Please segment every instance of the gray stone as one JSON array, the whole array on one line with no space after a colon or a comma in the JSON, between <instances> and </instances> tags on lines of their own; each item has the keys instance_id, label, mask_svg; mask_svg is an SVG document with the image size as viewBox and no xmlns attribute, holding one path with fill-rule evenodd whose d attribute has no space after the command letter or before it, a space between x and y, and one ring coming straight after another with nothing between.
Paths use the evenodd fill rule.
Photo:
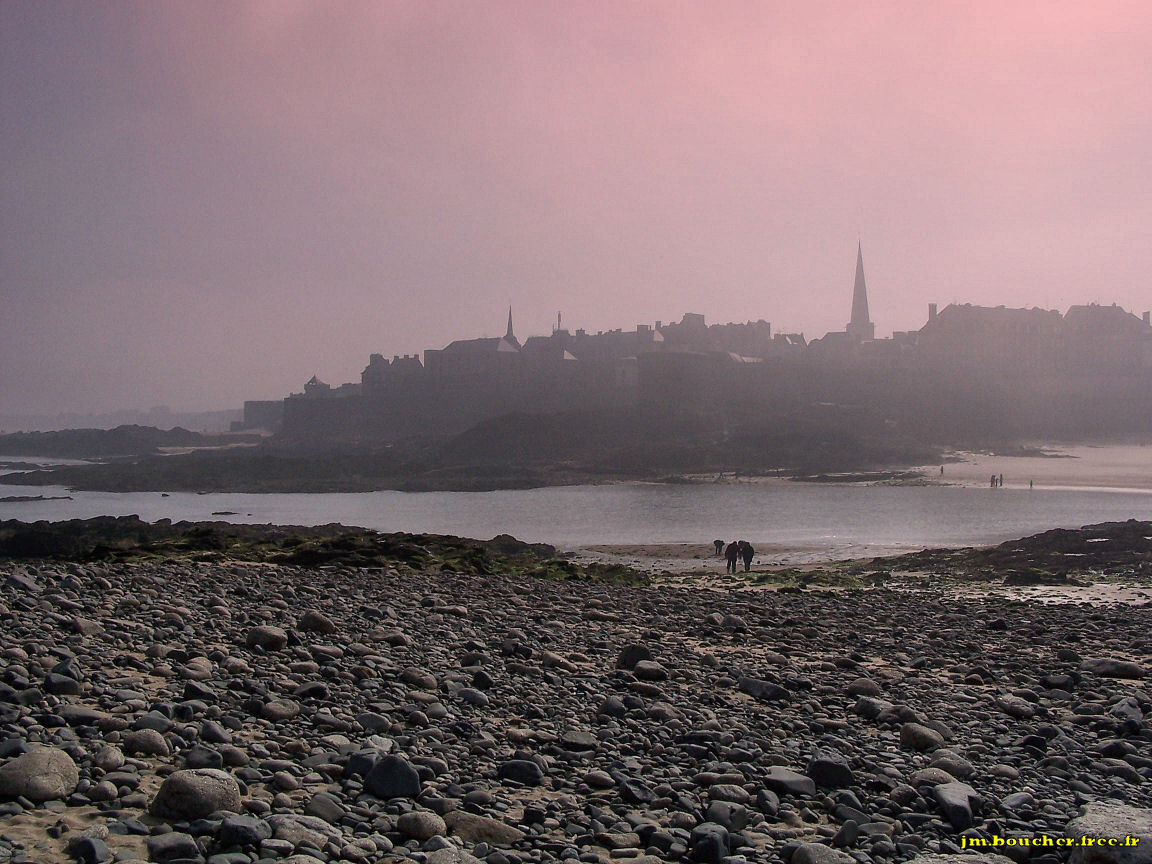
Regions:
<instances>
[{"instance_id":1,"label":"gray stone","mask_svg":"<svg viewBox=\"0 0 1152 864\"><path fill-rule=\"evenodd\" d=\"M172 861L203 861L203 857L193 837L189 834L177 832L169 832L148 837L146 842L149 854L149 860L161 864Z\"/></svg>"},{"instance_id":2,"label":"gray stone","mask_svg":"<svg viewBox=\"0 0 1152 864\"><path fill-rule=\"evenodd\" d=\"M371 794L382 799L399 798L413 798L419 795L421 786L418 772L403 756L392 754L383 757L374 765L364 779L364 788Z\"/></svg>"},{"instance_id":3,"label":"gray stone","mask_svg":"<svg viewBox=\"0 0 1152 864\"><path fill-rule=\"evenodd\" d=\"M595 750L598 746L598 741L594 735L586 730L575 729L571 729L564 732L561 737L561 742L565 749L573 751L588 751Z\"/></svg>"},{"instance_id":4,"label":"gray stone","mask_svg":"<svg viewBox=\"0 0 1152 864\"><path fill-rule=\"evenodd\" d=\"M854 713L869 720L875 720L885 712L893 709L893 704L889 701L869 696L860 696L855 704L853 708Z\"/></svg>"},{"instance_id":5,"label":"gray stone","mask_svg":"<svg viewBox=\"0 0 1152 864\"><path fill-rule=\"evenodd\" d=\"M444 819L449 830L467 842L476 843L487 843L491 845L510 845L523 838L524 832L517 828L496 819L456 809L446 814Z\"/></svg>"},{"instance_id":6,"label":"gray stone","mask_svg":"<svg viewBox=\"0 0 1152 864\"><path fill-rule=\"evenodd\" d=\"M771 766L764 779L765 786L776 792L802 796L816 794L816 784L812 779L804 775L779 766Z\"/></svg>"},{"instance_id":7,"label":"gray stone","mask_svg":"<svg viewBox=\"0 0 1152 864\"><path fill-rule=\"evenodd\" d=\"M73 839L69 844L69 852L81 864L102 864L112 859L112 852L102 838L83 836Z\"/></svg>"},{"instance_id":8,"label":"gray stone","mask_svg":"<svg viewBox=\"0 0 1152 864\"><path fill-rule=\"evenodd\" d=\"M258 846L260 842L271 837L272 833L271 826L264 820L253 816L241 814L230 814L222 820L218 833L218 838L221 845L225 847L235 845L246 847Z\"/></svg>"},{"instance_id":9,"label":"gray stone","mask_svg":"<svg viewBox=\"0 0 1152 864\"><path fill-rule=\"evenodd\" d=\"M322 613L315 610L308 610L302 615L297 623L297 628L302 631L319 633L325 635L333 634L337 632L337 626L332 620Z\"/></svg>"},{"instance_id":10,"label":"gray stone","mask_svg":"<svg viewBox=\"0 0 1152 864\"><path fill-rule=\"evenodd\" d=\"M730 839L728 830L721 825L710 822L704 822L697 825L692 829L690 837L690 847L692 851L692 860L704 864L720 864L721 860L729 855L730 847Z\"/></svg>"},{"instance_id":11,"label":"gray stone","mask_svg":"<svg viewBox=\"0 0 1152 864\"><path fill-rule=\"evenodd\" d=\"M287 632L281 628L267 625L260 625L249 629L244 640L249 647L258 647L266 651L277 651L286 647L288 640Z\"/></svg>"},{"instance_id":12,"label":"gray stone","mask_svg":"<svg viewBox=\"0 0 1152 864\"><path fill-rule=\"evenodd\" d=\"M441 816L429 811L411 811L401 814L397 822L397 829L403 834L421 841L427 840L434 836L443 835L448 831L445 821Z\"/></svg>"},{"instance_id":13,"label":"gray stone","mask_svg":"<svg viewBox=\"0 0 1152 864\"><path fill-rule=\"evenodd\" d=\"M795 850L789 864L854 864L855 860L847 854L820 843L804 843Z\"/></svg>"},{"instance_id":14,"label":"gray stone","mask_svg":"<svg viewBox=\"0 0 1152 864\"><path fill-rule=\"evenodd\" d=\"M943 736L934 729L919 723L904 723L900 729L900 744L908 748L921 752L933 750L943 746L945 742Z\"/></svg>"},{"instance_id":15,"label":"gray stone","mask_svg":"<svg viewBox=\"0 0 1152 864\"><path fill-rule=\"evenodd\" d=\"M741 804L724 800L713 800L708 806L705 816L706 821L721 825L730 831L738 832L743 830L748 825L749 817L747 809Z\"/></svg>"},{"instance_id":16,"label":"gray stone","mask_svg":"<svg viewBox=\"0 0 1152 864\"><path fill-rule=\"evenodd\" d=\"M1031 793L1025 792L1018 792L1007 795L1001 799L1000 805L1003 809L1013 813L1028 812L1034 809L1036 804L1036 799Z\"/></svg>"},{"instance_id":17,"label":"gray stone","mask_svg":"<svg viewBox=\"0 0 1152 864\"><path fill-rule=\"evenodd\" d=\"M226 772L218 769L187 769L174 772L165 779L152 802L150 812L157 817L190 820L205 817L216 811L239 812L241 805L239 786L234 778Z\"/></svg>"},{"instance_id":18,"label":"gray stone","mask_svg":"<svg viewBox=\"0 0 1152 864\"><path fill-rule=\"evenodd\" d=\"M528 786L539 786L545 783L545 775L543 769L535 761L524 759L506 760L498 766L497 772L500 779L513 781Z\"/></svg>"},{"instance_id":19,"label":"gray stone","mask_svg":"<svg viewBox=\"0 0 1152 864\"><path fill-rule=\"evenodd\" d=\"M631 670L637 679L644 681L665 681L668 677L667 671L663 666L657 662L649 660L641 660L636 663Z\"/></svg>"},{"instance_id":20,"label":"gray stone","mask_svg":"<svg viewBox=\"0 0 1152 864\"><path fill-rule=\"evenodd\" d=\"M317 817L331 824L336 824L348 813L339 799L327 792L316 792L305 807L305 814Z\"/></svg>"},{"instance_id":21,"label":"gray stone","mask_svg":"<svg viewBox=\"0 0 1152 864\"><path fill-rule=\"evenodd\" d=\"M952 751L942 751L934 754L930 766L945 771L954 778L965 779L974 775L976 770L972 763Z\"/></svg>"},{"instance_id":22,"label":"gray stone","mask_svg":"<svg viewBox=\"0 0 1152 864\"><path fill-rule=\"evenodd\" d=\"M632 670L640 661L649 661L653 659L650 649L645 645L638 643L631 643L622 649L617 659L616 668L623 670Z\"/></svg>"},{"instance_id":23,"label":"gray stone","mask_svg":"<svg viewBox=\"0 0 1152 864\"><path fill-rule=\"evenodd\" d=\"M955 781L936 786L933 791L934 796L943 814L955 831L962 831L973 826L973 805L980 801L979 796L973 788L965 783Z\"/></svg>"},{"instance_id":24,"label":"gray stone","mask_svg":"<svg viewBox=\"0 0 1152 864\"><path fill-rule=\"evenodd\" d=\"M1126 679L1142 679L1147 675L1146 670L1135 662L1109 658L1088 658L1081 663L1080 668L1102 677Z\"/></svg>"},{"instance_id":25,"label":"gray stone","mask_svg":"<svg viewBox=\"0 0 1152 864\"><path fill-rule=\"evenodd\" d=\"M308 846L321 851L328 842L338 843L343 839L341 830L317 817L298 814L275 814L266 818L273 833L273 838L290 842L296 847Z\"/></svg>"},{"instance_id":26,"label":"gray stone","mask_svg":"<svg viewBox=\"0 0 1152 864\"><path fill-rule=\"evenodd\" d=\"M21 796L35 803L66 798L75 791L79 781L79 770L70 755L62 750L39 746L11 760L0 767L0 798L15 798Z\"/></svg>"},{"instance_id":27,"label":"gray stone","mask_svg":"<svg viewBox=\"0 0 1152 864\"><path fill-rule=\"evenodd\" d=\"M424 864L485 864L469 852L450 846L427 853Z\"/></svg>"},{"instance_id":28,"label":"gray stone","mask_svg":"<svg viewBox=\"0 0 1152 864\"><path fill-rule=\"evenodd\" d=\"M1036 707L1026 700L1020 697L1012 695L1004 695L997 698L996 703L1001 710L1008 715L1018 719L1030 719L1036 714Z\"/></svg>"},{"instance_id":29,"label":"gray stone","mask_svg":"<svg viewBox=\"0 0 1152 864\"><path fill-rule=\"evenodd\" d=\"M805 772L817 785L826 788L843 788L852 786L854 782L854 775L846 759L842 754L831 751L818 751L808 763Z\"/></svg>"},{"instance_id":30,"label":"gray stone","mask_svg":"<svg viewBox=\"0 0 1152 864\"><path fill-rule=\"evenodd\" d=\"M299 715L301 708L299 703L291 699L276 699L264 704L261 708L260 714L265 719L275 722L283 722L294 718Z\"/></svg>"},{"instance_id":31,"label":"gray stone","mask_svg":"<svg viewBox=\"0 0 1152 864\"><path fill-rule=\"evenodd\" d=\"M855 679L846 686L845 690L846 694L854 696L876 697L880 697L882 693L881 689L875 681L866 677L860 677Z\"/></svg>"},{"instance_id":32,"label":"gray stone","mask_svg":"<svg viewBox=\"0 0 1152 864\"><path fill-rule=\"evenodd\" d=\"M746 676L739 679L737 686L740 691L762 701L788 700L790 694L787 689L768 681Z\"/></svg>"},{"instance_id":33,"label":"gray stone","mask_svg":"<svg viewBox=\"0 0 1152 864\"><path fill-rule=\"evenodd\" d=\"M129 755L158 756L166 756L170 754L170 745L159 731L148 728L129 731L123 733L121 745L124 752Z\"/></svg>"},{"instance_id":34,"label":"gray stone","mask_svg":"<svg viewBox=\"0 0 1152 864\"><path fill-rule=\"evenodd\" d=\"M1113 802L1097 801L1084 806L1077 817L1071 820L1064 829L1064 836L1078 840L1082 838L1107 838L1116 840L1119 845L1098 845L1073 847L1068 864L1152 864L1152 810ZM1124 845L1130 837L1139 841L1135 845Z\"/></svg>"}]
</instances>

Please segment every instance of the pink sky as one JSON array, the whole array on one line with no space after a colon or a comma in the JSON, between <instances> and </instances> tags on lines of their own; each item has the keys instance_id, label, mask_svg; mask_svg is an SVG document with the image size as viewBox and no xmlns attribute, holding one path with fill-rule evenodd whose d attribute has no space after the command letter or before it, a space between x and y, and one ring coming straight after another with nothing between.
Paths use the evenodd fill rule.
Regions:
<instances>
[{"instance_id":1,"label":"pink sky","mask_svg":"<svg viewBox=\"0 0 1152 864\"><path fill-rule=\"evenodd\" d=\"M1116 302L1137 313L1151 307L1152 11L1143 3L490 2L486 3L141 2L88 4L0 3L0 291L0 413L85 411L166 404L180 410L234 407L246 398L281 398L315 374L334 384L357 379L371 352L410 354L460 338L501 333L511 303L520 337L548 332L560 309L567 325L595 331L703 312L710 321L767 319L778 330L820 335L848 321L857 239L861 240L877 334L921 327L929 301L1058 308L1081 302Z\"/></svg>"}]
</instances>

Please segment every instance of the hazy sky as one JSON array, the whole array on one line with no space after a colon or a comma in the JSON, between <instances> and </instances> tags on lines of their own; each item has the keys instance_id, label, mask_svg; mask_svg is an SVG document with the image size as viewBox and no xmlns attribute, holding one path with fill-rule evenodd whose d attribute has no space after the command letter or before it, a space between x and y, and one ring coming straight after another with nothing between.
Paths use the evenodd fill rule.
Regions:
<instances>
[{"instance_id":1,"label":"hazy sky","mask_svg":"<svg viewBox=\"0 0 1152 864\"><path fill-rule=\"evenodd\" d=\"M1146 2L667 2L429 2L0 2L0 413L84 411L166 404L181 410L235 407L245 398L280 398L315 374L333 384L357 379L371 352L412 353L459 338L502 334L511 303L519 336L548 333L559 310L566 325L595 331L703 312L710 322L767 319L779 330L821 335L848 320L857 241L861 239L877 335L922 326L929 301L1065 308L1074 302L1116 302L1137 313L1152 306L1152 11Z\"/></svg>"}]
</instances>

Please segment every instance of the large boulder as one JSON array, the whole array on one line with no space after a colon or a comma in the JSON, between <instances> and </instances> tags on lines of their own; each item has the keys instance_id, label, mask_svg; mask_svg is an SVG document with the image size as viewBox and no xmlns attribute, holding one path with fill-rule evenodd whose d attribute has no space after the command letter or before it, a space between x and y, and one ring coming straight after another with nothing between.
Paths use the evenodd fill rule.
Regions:
<instances>
[{"instance_id":1,"label":"large boulder","mask_svg":"<svg viewBox=\"0 0 1152 864\"><path fill-rule=\"evenodd\" d=\"M36 803L49 800L64 799L76 790L79 780L79 771L74 761L65 751L41 746L17 757L0 766L0 798L13 798L22 796Z\"/></svg>"},{"instance_id":2,"label":"large boulder","mask_svg":"<svg viewBox=\"0 0 1152 864\"><path fill-rule=\"evenodd\" d=\"M1068 864L1152 864L1152 810L1111 802L1099 801L1088 804L1081 809L1080 814L1066 825L1063 835L1077 843L1093 841L1091 845L1076 845L1071 850ZM1108 845L1111 841L1117 845Z\"/></svg>"},{"instance_id":3,"label":"large boulder","mask_svg":"<svg viewBox=\"0 0 1152 864\"><path fill-rule=\"evenodd\" d=\"M220 769L203 768L176 771L165 779L152 802L150 812L156 817L190 821L199 818L203 818L216 811L240 812L241 806L240 790L236 780L228 773Z\"/></svg>"}]
</instances>

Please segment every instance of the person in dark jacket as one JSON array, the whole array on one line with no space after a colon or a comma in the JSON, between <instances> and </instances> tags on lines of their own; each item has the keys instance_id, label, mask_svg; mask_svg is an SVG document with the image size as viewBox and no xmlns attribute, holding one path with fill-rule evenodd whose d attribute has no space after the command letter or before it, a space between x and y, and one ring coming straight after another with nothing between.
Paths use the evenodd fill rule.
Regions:
<instances>
[{"instance_id":1,"label":"person in dark jacket","mask_svg":"<svg viewBox=\"0 0 1152 864\"><path fill-rule=\"evenodd\" d=\"M737 563L739 556L739 546L736 541L732 541L725 549L725 556L727 563L726 572L733 573L737 572Z\"/></svg>"},{"instance_id":2,"label":"person in dark jacket","mask_svg":"<svg viewBox=\"0 0 1152 864\"><path fill-rule=\"evenodd\" d=\"M738 546L740 556L744 563L744 567L745 573L749 571L755 552L751 544L746 541L740 541Z\"/></svg>"}]
</instances>

